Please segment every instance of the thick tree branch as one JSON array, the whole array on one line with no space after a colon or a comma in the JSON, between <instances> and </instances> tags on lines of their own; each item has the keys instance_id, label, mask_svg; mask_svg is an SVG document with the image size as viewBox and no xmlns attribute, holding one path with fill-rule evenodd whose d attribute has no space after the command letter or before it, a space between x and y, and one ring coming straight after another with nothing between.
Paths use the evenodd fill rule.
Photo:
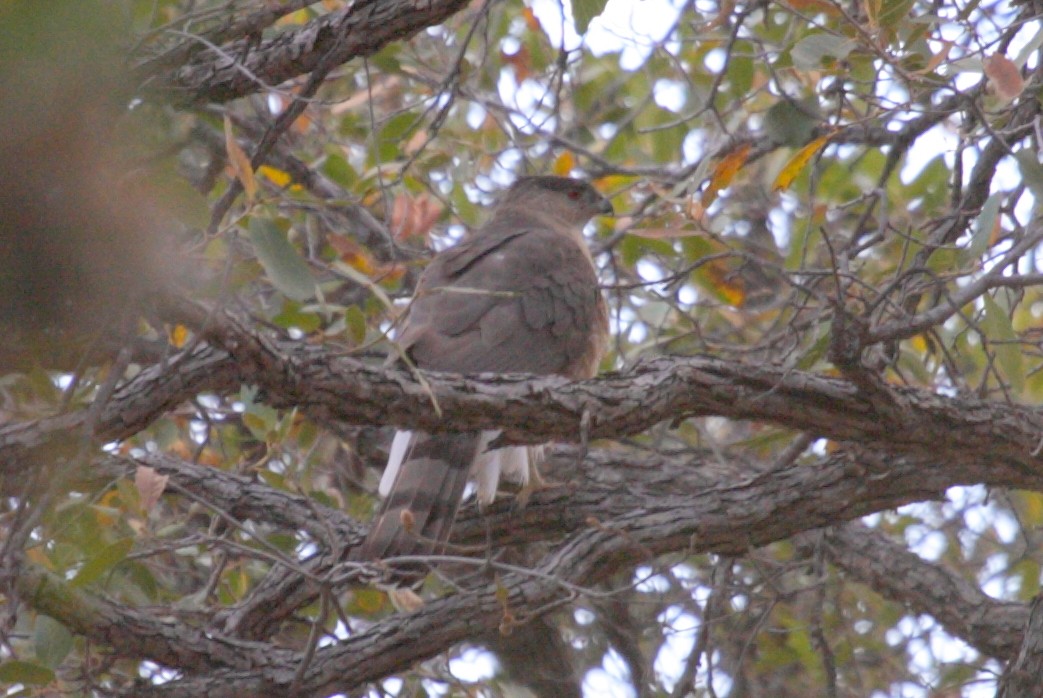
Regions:
<instances>
[{"instance_id":1,"label":"thick tree branch","mask_svg":"<svg viewBox=\"0 0 1043 698\"><path fill-rule=\"evenodd\" d=\"M997 698L1040 698L1043 694L1043 685L1040 680L1043 675L1043 595L1038 595L1031 605L1028 619L1024 622L1023 643L1017 656L1008 667L1001 680Z\"/></svg>"},{"instance_id":2,"label":"thick tree branch","mask_svg":"<svg viewBox=\"0 0 1043 698\"><path fill-rule=\"evenodd\" d=\"M959 637L985 654L997 657L1012 657L1017 651L1027 618L1027 610L1024 604L999 601L984 594L977 585L956 575L942 566L926 561L881 533L857 523L851 524L827 531L823 540L831 562L888 599L903 603L915 612L933 616L954 636Z\"/></svg>"},{"instance_id":3,"label":"thick tree branch","mask_svg":"<svg viewBox=\"0 0 1043 698\"><path fill-rule=\"evenodd\" d=\"M232 356L203 347L168 364L153 366L119 389L99 417L96 435L101 442L127 437L169 409L200 392L231 392L248 383L262 387L262 398L277 407L297 407L321 423L385 424L430 430L491 429L509 425L512 441L578 440L587 416L592 439L637 434L662 421L713 415L759 421L913 457L996 463L1028 470L1043 469L1043 410L968 397L951 397L896 385L869 399L847 380L766 365L753 366L706 357L664 357L645 362L628 372L575 383L556 377L498 376L480 381L447 374L426 374L423 384L404 371L371 365L323 347L274 338L252 330L220 312L200 320L202 331ZM0 472L16 472L26 451L83 423L81 417L68 415L31 424L14 424L0 429Z\"/></svg>"},{"instance_id":4,"label":"thick tree branch","mask_svg":"<svg viewBox=\"0 0 1043 698\"><path fill-rule=\"evenodd\" d=\"M277 490L256 479L188 462L166 455L153 453L134 459L107 455L91 469L111 475L133 477L134 470L140 466L151 467L161 474L172 477L166 492L190 494L238 520L254 520L292 532L305 531L316 540L331 548L341 546L352 547L360 542L365 533L364 528L342 512L323 505L308 497Z\"/></svg>"},{"instance_id":5,"label":"thick tree branch","mask_svg":"<svg viewBox=\"0 0 1043 698\"><path fill-rule=\"evenodd\" d=\"M164 74L166 61L144 66L138 71L143 79L153 78L146 86L149 91L163 95L178 103L224 102L251 94L314 70L324 58L332 65L340 65L354 58L372 55L390 42L407 39L425 28L441 23L467 5L467 0L355 0L343 9L328 13L299 28L288 30L254 45L248 38L201 51L188 63L171 74Z\"/></svg>"},{"instance_id":6,"label":"thick tree branch","mask_svg":"<svg viewBox=\"0 0 1043 698\"><path fill-rule=\"evenodd\" d=\"M79 589L35 565L25 565L16 571L0 569L0 576L14 577L14 586L22 600L39 612L58 619L71 630L110 647L120 656L150 659L159 663L189 671L208 671L217 666L251 670L268 663L282 665L293 662L293 653L275 648L269 644L216 635L170 617L168 608L160 618L147 610L134 608L107 600Z\"/></svg>"},{"instance_id":7,"label":"thick tree branch","mask_svg":"<svg viewBox=\"0 0 1043 698\"><path fill-rule=\"evenodd\" d=\"M625 487L607 492L599 488L540 492L521 515L510 513L508 503L497 504L487 521L479 522L473 512L459 520L460 538L465 541L483 537L486 524L499 533L498 543L524 542L546 534L548 527L572 532L566 542L548 555L533 571L500 570L500 583L436 600L415 613L390 617L368 630L317 653L304 681L308 692L351 691L366 682L397 672L462 640L495 630L504 620L504 597L512 614L519 618L547 611L578 594L580 587L607 579L611 574L670 552L738 554L800 532L853 519L873 511L940 496L952 482L1002 476L991 469L932 468L925 462L865 462L840 454L816 463L758 475L742 482L721 485L680 496L641 497L639 502ZM224 695L283 690L292 667L270 667L254 673L220 669L204 676L155 688L149 695ZM1007 469L1006 476L1021 479L1020 471ZM1043 475L1029 478L1035 486L1043 485Z\"/></svg>"}]
</instances>

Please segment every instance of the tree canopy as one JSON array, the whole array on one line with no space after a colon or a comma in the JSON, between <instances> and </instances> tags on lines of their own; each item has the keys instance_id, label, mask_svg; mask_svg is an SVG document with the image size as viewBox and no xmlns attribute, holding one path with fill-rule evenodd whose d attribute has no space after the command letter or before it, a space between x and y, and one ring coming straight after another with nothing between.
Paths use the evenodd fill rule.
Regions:
<instances>
[{"instance_id":1,"label":"tree canopy","mask_svg":"<svg viewBox=\"0 0 1043 698\"><path fill-rule=\"evenodd\" d=\"M1040 2L576 0L73 0L10 0L0 7L0 454L0 683L6 695L177 696L656 696L1039 696L1043 683L1043 551L1043 281L1039 216L1043 11ZM483 221L497 194L519 175L551 173L589 178L618 212L587 227L611 316L612 346L596 379L436 374L388 364L396 323L427 260ZM427 559L431 572L417 592L372 583L381 566L350 561L375 507L377 484L394 427L444 431L504 428L502 443L553 443L546 474L557 484L533 494L523 509L506 496L484 512L465 504L448 554Z\"/></svg>"}]
</instances>

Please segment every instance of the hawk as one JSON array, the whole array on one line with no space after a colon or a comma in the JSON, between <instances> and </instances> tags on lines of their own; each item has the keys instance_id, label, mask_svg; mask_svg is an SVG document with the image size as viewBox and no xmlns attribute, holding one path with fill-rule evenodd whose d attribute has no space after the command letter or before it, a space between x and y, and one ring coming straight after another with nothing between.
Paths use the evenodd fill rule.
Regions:
<instances>
[{"instance_id":1,"label":"hawk","mask_svg":"<svg viewBox=\"0 0 1043 698\"><path fill-rule=\"evenodd\" d=\"M400 349L419 369L467 374L480 372L554 374L577 380L594 376L609 337L607 312L593 261L582 230L594 216L614 213L610 202L585 181L559 176L521 177L502 194L488 221L459 244L437 255L423 273L397 339ZM365 542L353 557L362 560L443 552L468 480L474 478L480 507L493 501L501 477L521 482L524 488L538 483L537 467L543 447L513 446L487 451L487 446L500 432L494 431L427 434L419 431L399 431L395 436L379 490L384 499Z\"/></svg>"}]
</instances>

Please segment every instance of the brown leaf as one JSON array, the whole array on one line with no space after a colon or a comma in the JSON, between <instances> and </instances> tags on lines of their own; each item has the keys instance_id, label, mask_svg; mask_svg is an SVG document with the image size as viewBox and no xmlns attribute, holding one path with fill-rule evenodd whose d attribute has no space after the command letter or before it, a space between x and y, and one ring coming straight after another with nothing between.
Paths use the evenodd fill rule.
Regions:
<instances>
[{"instance_id":1,"label":"brown leaf","mask_svg":"<svg viewBox=\"0 0 1043 698\"><path fill-rule=\"evenodd\" d=\"M642 228L633 228L627 231L628 234L648 239L673 239L693 236L699 233L693 230L687 229L681 226L676 227Z\"/></svg>"},{"instance_id":2,"label":"brown leaf","mask_svg":"<svg viewBox=\"0 0 1043 698\"><path fill-rule=\"evenodd\" d=\"M710 182L702 196L701 202L704 208L708 207L716 198L719 191L727 187L747 160L752 147L752 143L744 143L726 155L717 163L711 176Z\"/></svg>"},{"instance_id":3,"label":"brown leaf","mask_svg":"<svg viewBox=\"0 0 1043 698\"><path fill-rule=\"evenodd\" d=\"M414 198L407 194L399 194L395 199L392 208L390 229L396 239L403 240L413 237L427 237L435 223L442 213L443 206L426 193Z\"/></svg>"},{"instance_id":4,"label":"brown leaf","mask_svg":"<svg viewBox=\"0 0 1043 698\"><path fill-rule=\"evenodd\" d=\"M1018 97L1024 89L1025 84L1017 65L1003 54L994 54L983 59L984 72L995 87L997 95L1007 102L1011 101Z\"/></svg>"},{"instance_id":5,"label":"brown leaf","mask_svg":"<svg viewBox=\"0 0 1043 698\"><path fill-rule=\"evenodd\" d=\"M249 201L253 201L257 191L257 185L250 159L239 145L234 136L230 119L226 114L224 122L225 143L229 161L236 176L241 183Z\"/></svg>"},{"instance_id":6,"label":"brown leaf","mask_svg":"<svg viewBox=\"0 0 1043 698\"><path fill-rule=\"evenodd\" d=\"M394 608L400 612L405 613L411 613L416 611L424 606L424 602L422 598L410 589L397 587L387 590L388 598Z\"/></svg>"},{"instance_id":7,"label":"brown leaf","mask_svg":"<svg viewBox=\"0 0 1043 698\"><path fill-rule=\"evenodd\" d=\"M954 45L954 41L945 40L941 40L942 49L931 56L924 68L918 72L923 74L930 73L937 69L940 64L947 58Z\"/></svg>"},{"instance_id":8,"label":"brown leaf","mask_svg":"<svg viewBox=\"0 0 1043 698\"><path fill-rule=\"evenodd\" d=\"M328 236L329 244L346 264L369 276L373 275L377 269L378 265L367 250L357 242L343 235L332 233Z\"/></svg>"},{"instance_id":9,"label":"brown leaf","mask_svg":"<svg viewBox=\"0 0 1043 698\"><path fill-rule=\"evenodd\" d=\"M169 480L169 476L158 474L155 469L145 466L138 466L135 475L135 484L140 497L142 509L146 512L150 512L158 501L163 492Z\"/></svg>"},{"instance_id":10,"label":"brown leaf","mask_svg":"<svg viewBox=\"0 0 1043 698\"><path fill-rule=\"evenodd\" d=\"M520 84L533 73L531 56L529 50L525 45L521 45L515 53L511 54L501 51L501 61L505 63L513 68L516 82Z\"/></svg>"}]
</instances>

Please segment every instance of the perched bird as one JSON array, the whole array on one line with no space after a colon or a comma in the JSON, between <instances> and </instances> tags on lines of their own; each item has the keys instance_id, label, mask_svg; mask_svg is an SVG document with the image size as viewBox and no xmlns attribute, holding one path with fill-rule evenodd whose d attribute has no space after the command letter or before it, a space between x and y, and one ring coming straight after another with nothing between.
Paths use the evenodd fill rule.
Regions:
<instances>
[{"instance_id":1,"label":"perched bird","mask_svg":"<svg viewBox=\"0 0 1043 698\"><path fill-rule=\"evenodd\" d=\"M608 338L607 310L599 288L596 270L582 231L594 216L614 213L610 202L583 180L554 176L521 177L500 196L489 221L457 245L437 255L423 273L397 339L400 349L419 369L467 374L477 372L556 374L577 380L594 376ZM493 501L501 475L527 486L535 484L537 462L542 456L542 447L516 446L486 451L498 431L427 434L402 430L396 434L379 491L385 498L363 545L351 557L362 560L443 552L468 480L476 480L479 505Z\"/></svg>"}]
</instances>

